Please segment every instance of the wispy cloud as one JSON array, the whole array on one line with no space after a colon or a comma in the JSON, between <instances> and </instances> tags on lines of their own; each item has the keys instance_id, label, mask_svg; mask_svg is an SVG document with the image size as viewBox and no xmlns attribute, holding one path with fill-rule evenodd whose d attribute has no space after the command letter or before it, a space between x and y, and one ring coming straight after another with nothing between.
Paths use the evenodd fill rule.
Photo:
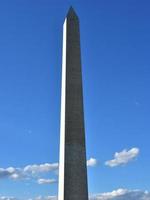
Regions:
<instances>
[{"instance_id":1,"label":"wispy cloud","mask_svg":"<svg viewBox=\"0 0 150 200\"><path fill-rule=\"evenodd\" d=\"M106 165L110 167L115 167L117 166L126 164L131 161L135 159L138 155L140 151L139 148L133 148L129 150L124 149L124 150L120 152L116 152L114 155L114 159L106 161L105 164Z\"/></svg>"},{"instance_id":2,"label":"wispy cloud","mask_svg":"<svg viewBox=\"0 0 150 200\"><path fill-rule=\"evenodd\" d=\"M55 179L46 179L40 178L42 179L38 179L37 182L39 184L50 184L57 183L57 180Z\"/></svg>"},{"instance_id":3,"label":"wispy cloud","mask_svg":"<svg viewBox=\"0 0 150 200\"><path fill-rule=\"evenodd\" d=\"M19 200L17 198L13 197L0 196L0 200Z\"/></svg>"},{"instance_id":4,"label":"wispy cloud","mask_svg":"<svg viewBox=\"0 0 150 200\"><path fill-rule=\"evenodd\" d=\"M33 199L29 199L32 200L57 200L57 197L55 196L50 196L42 197L44 196L39 196Z\"/></svg>"}]
</instances>

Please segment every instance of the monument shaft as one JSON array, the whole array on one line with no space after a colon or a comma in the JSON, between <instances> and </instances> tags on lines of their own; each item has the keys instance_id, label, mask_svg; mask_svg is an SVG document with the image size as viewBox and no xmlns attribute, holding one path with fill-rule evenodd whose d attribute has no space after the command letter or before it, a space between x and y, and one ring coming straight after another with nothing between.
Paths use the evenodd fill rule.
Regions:
<instances>
[{"instance_id":1,"label":"monument shaft","mask_svg":"<svg viewBox=\"0 0 150 200\"><path fill-rule=\"evenodd\" d=\"M67 16L64 24L63 37L63 48L62 71L62 80L61 103L61 114L60 137L60 152L59 175L59 193L58 200L88 200L87 178L86 157L85 137L84 122L83 102L82 79L81 65L80 44L80 40L79 21L77 16L71 7Z\"/></svg>"}]
</instances>

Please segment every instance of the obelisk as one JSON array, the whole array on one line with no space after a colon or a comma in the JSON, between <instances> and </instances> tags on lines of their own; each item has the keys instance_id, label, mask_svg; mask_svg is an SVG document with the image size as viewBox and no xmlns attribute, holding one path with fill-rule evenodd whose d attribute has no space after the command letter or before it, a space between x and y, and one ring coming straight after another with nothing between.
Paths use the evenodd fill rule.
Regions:
<instances>
[{"instance_id":1,"label":"obelisk","mask_svg":"<svg viewBox=\"0 0 150 200\"><path fill-rule=\"evenodd\" d=\"M79 20L73 8L71 7L68 13L64 23L63 30L63 45L62 68L62 78L61 101L61 112L60 135L60 151L59 174L59 183L58 200L88 200L87 174L86 159L85 135L84 124L83 100L82 81L81 61L80 44L80 39Z\"/></svg>"}]
</instances>

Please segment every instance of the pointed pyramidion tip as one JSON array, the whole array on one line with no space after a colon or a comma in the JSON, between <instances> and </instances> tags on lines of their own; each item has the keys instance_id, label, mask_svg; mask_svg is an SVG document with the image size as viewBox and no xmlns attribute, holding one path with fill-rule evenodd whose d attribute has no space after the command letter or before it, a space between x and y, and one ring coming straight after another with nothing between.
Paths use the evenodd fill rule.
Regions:
<instances>
[{"instance_id":1,"label":"pointed pyramidion tip","mask_svg":"<svg viewBox=\"0 0 150 200\"><path fill-rule=\"evenodd\" d=\"M67 18L74 19L78 18L78 17L75 11L72 6L71 6L68 12L67 17Z\"/></svg>"}]
</instances>

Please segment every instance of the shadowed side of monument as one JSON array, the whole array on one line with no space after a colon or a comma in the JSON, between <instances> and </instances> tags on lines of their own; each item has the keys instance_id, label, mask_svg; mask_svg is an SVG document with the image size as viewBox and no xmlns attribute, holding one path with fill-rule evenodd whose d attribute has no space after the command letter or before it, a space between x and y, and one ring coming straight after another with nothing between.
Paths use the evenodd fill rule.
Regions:
<instances>
[{"instance_id":1,"label":"shadowed side of monument","mask_svg":"<svg viewBox=\"0 0 150 200\"><path fill-rule=\"evenodd\" d=\"M64 24L63 39L63 53L62 76L62 87L61 106L61 110L60 145L60 156L59 179L59 200L88 200L87 174L86 161L85 133L84 126L83 96L82 85L81 57L80 48L80 39L79 20L75 12L71 6L69 11Z\"/></svg>"}]
</instances>

